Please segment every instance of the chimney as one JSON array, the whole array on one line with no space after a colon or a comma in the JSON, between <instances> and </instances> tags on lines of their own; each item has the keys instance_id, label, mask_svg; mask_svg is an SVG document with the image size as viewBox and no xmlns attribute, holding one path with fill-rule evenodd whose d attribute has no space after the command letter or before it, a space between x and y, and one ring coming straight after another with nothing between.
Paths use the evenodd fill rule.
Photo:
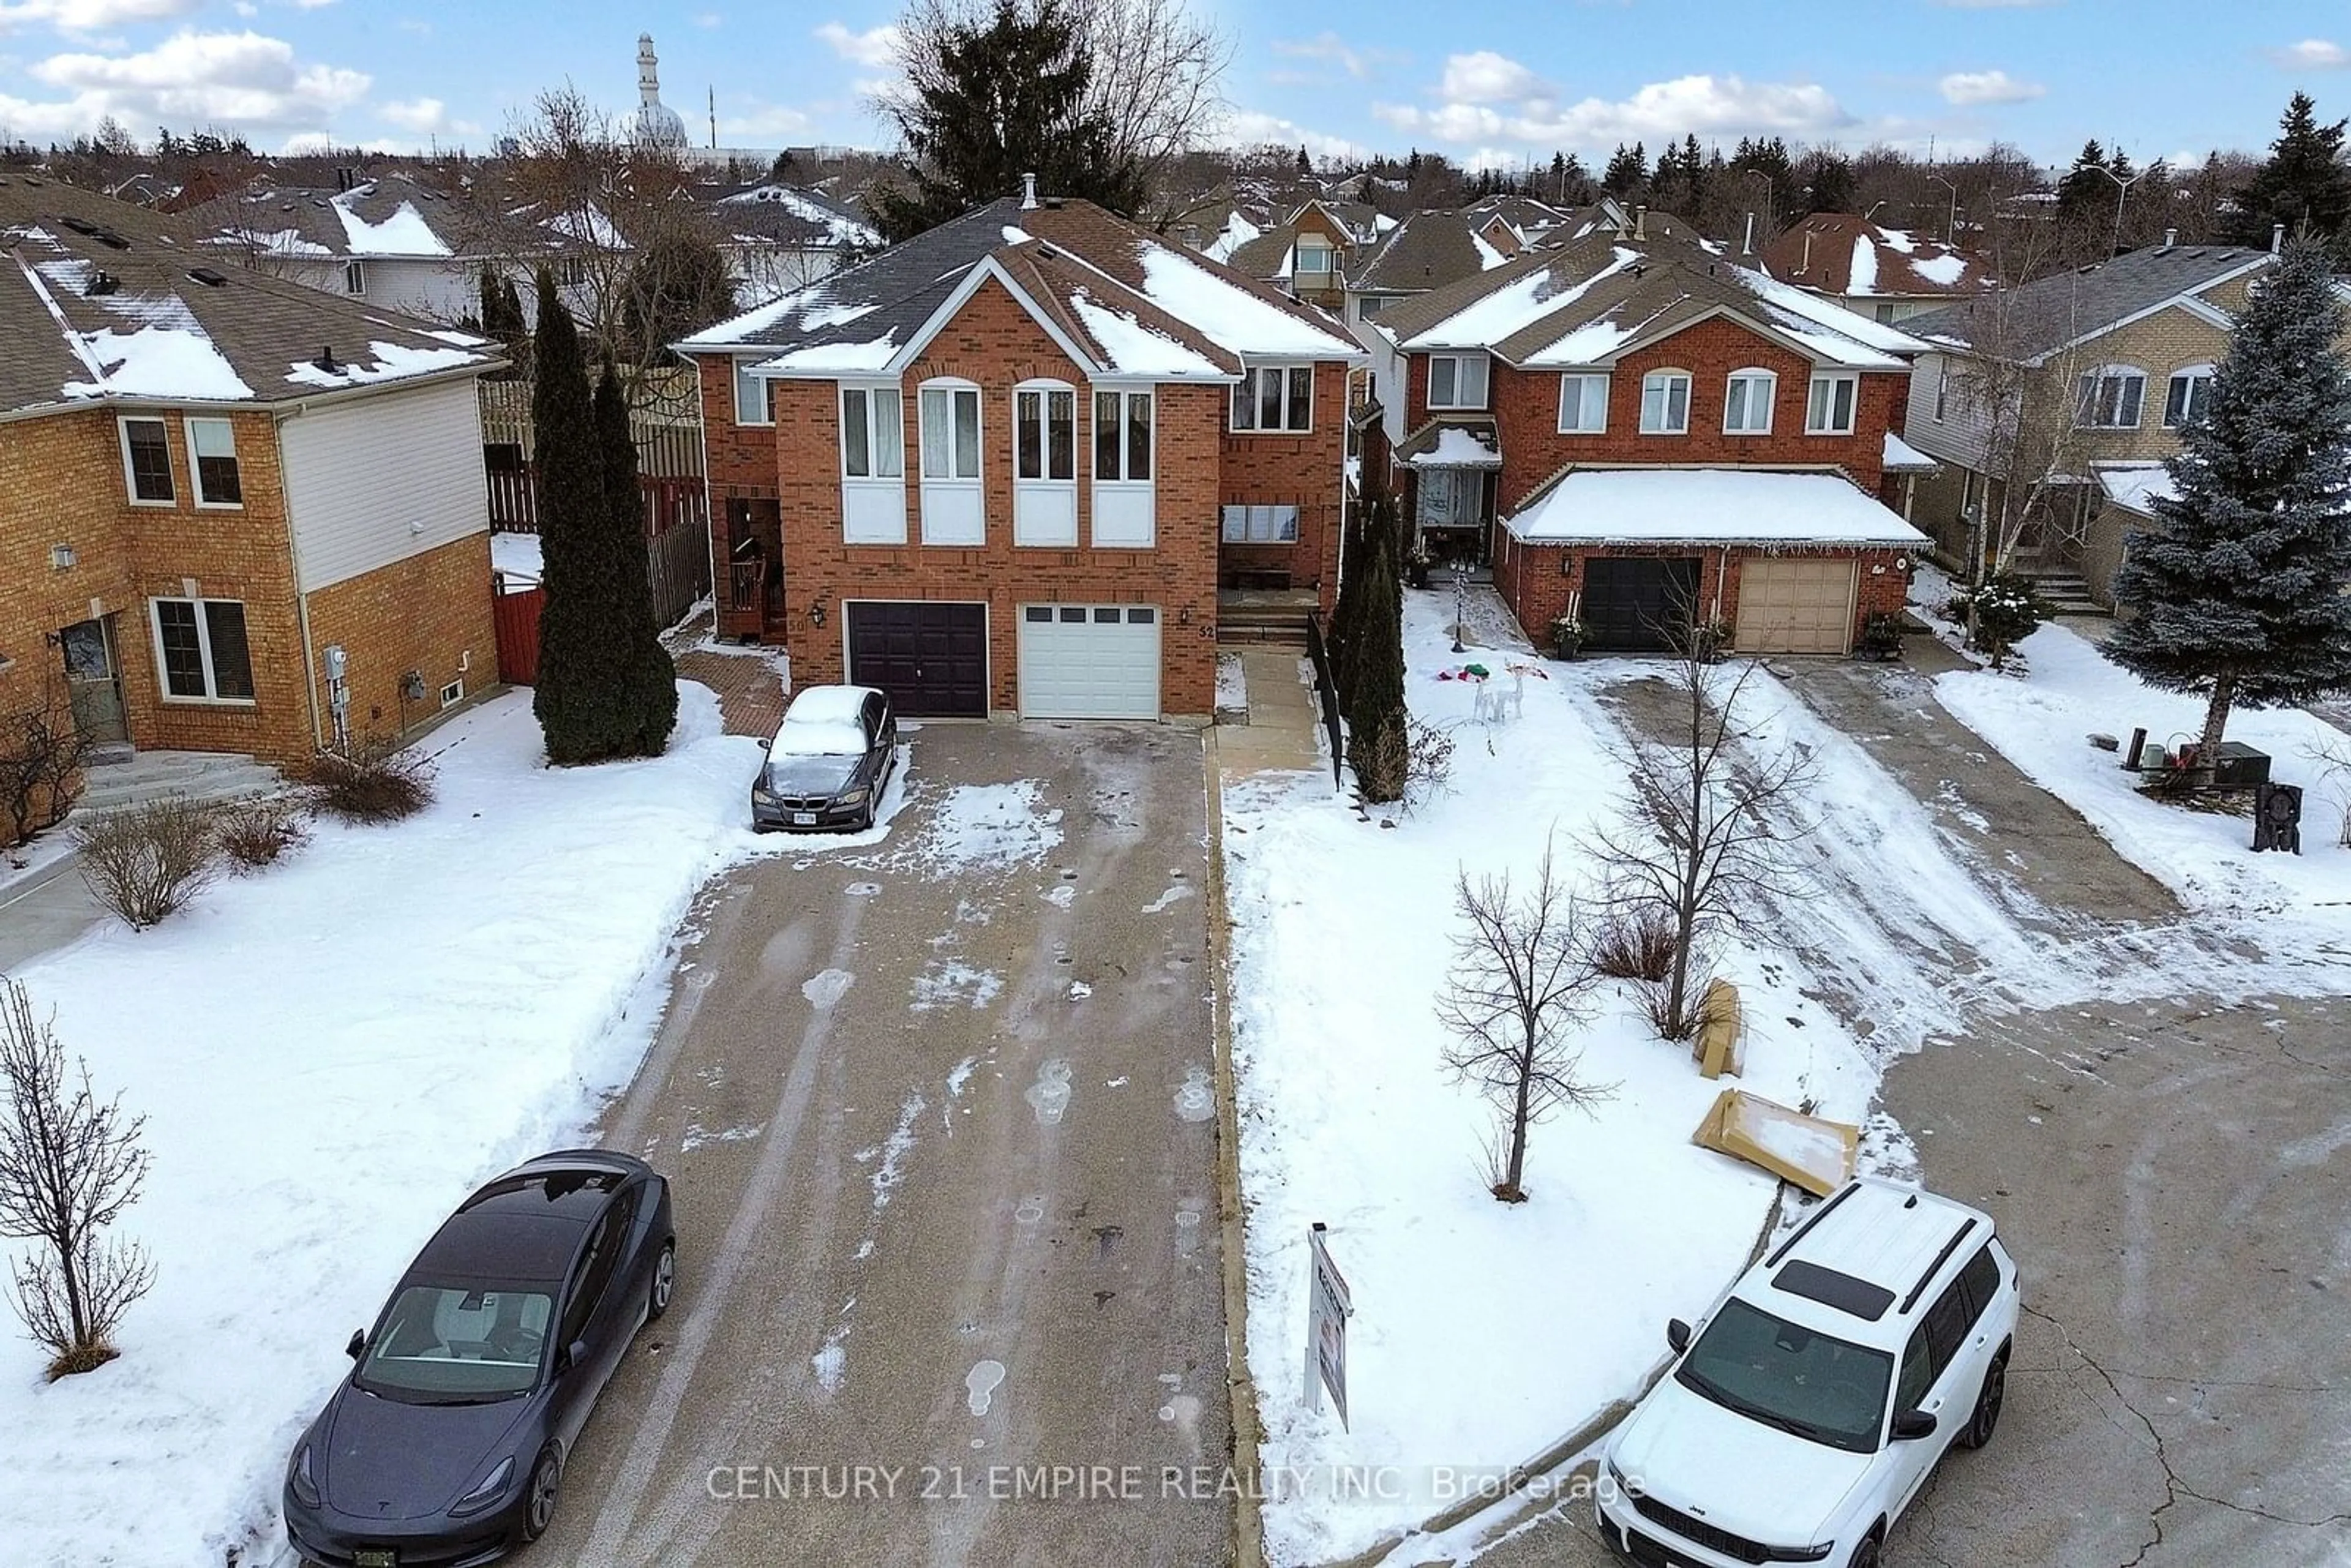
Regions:
<instances>
[{"instance_id":1,"label":"chimney","mask_svg":"<svg viewBox=\"0 0 2351 1568\"><path fill-rule=\"evenodd\" d=\"M322 347L321 353L312 363L319 370L330 373L339 373L342 368L336 362L330 344Z\"/></svg>"},{"instance_id":2,"label":"chimney","mask_svg":"<svg viewBox=\"0 0 2351 1568\"><path fill-rule=\"evenodd\" d=\"M1035 210L1039 205L1036 188L1037 175L1033 172L1027 172L1022 175L1023 194L1021 206L1023 210Z\"/></svg>"},{"instance_id":3,"label":"chimney","mask_svg":"<svg viewBox=\"0 0 2351 1568\"><path fill-rule=\"evenodd\" d=\"M2167 227L2163 243L2166 249L2176 247L2178 231L2175 227Z\"/></svg>"},{"instance_id":4,"label":"chimney","mask_svg":"<svg viewBox=\"0 0 2351 1568\"><path fill-rule=\"evenodd\" d=\"M2286 226L2283 222L2273 224L2270 251L2272 255L2281 254Z\"/></svg>"},{"instance_id":5,"label":"chimney","mask_svg":"<svg viewBox=\"0 0 2351 1568\"><path fill-rule=\"evenodd\" d=\"M1646 204L1637 204L1635 209L1633 237L1637 241L1646 241L1646 223L1647 210Z\"/></svg>"},{"instance_id":6,"label":"chimney","mask_svg":"<svg viewBox=\"0 0 2351 1568\"><path fill-rule=\"evenodd\" d=\"M1800 277L1808 276L1814 233L1809 225L1804 229L1802 258L1796 274Z\"/></svg>"},{"instance_id":7,"label":"chimney","mask_svg":"<svg viewBox=\"0 0 2351 1568\"><path fill-rule=\"evenodd\" d=\"M353 188L355 182L355 171L349 167L338 167L337 172L338 191L348 192Z\"/></svg>"},{"instance_id":8,"label":"chimney","mask_svg":"<svg viewBox=\"0 0 2351 1568\"><path fill-rule=\"evenodd\" d=\"M1756 214L1750 211L1744 214L1744 235L1741 251L1742 256L1753 256L1753 243Z\"/></svg>"}]
</instances>

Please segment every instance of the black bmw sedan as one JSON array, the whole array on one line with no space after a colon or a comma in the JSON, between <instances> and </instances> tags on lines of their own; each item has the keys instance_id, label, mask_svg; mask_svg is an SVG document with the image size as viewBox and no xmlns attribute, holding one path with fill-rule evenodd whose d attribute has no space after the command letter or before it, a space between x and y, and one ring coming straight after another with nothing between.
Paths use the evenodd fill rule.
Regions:
<instances>
[{"instance_id":1,"label":"black bmw sedan","mask_svg":"<svg viewBox=\"0 0 2351 1568\"><path fill-rule=\"evenodd\" d=\"M857 831L873 826L895 759L897 727L886 694L875 688L852 685L815 685L802 689L789 706L750 792L754 831Z\"/></svg>"},{"instance_id":2,"label":"black bmw sedan","mask_svg":"<svg viewBox=\"0 0 2351 1568\"><path fill-rule=\"evenodd\" d=\"M639 1159L608 1151L570 1150L542 1155L479 1188L440 1228L402 1277L372 1329L354 1334L348 1349L356 1365L301 1438L289 1460L283 1501L290 1540L304 1561L340 1568L463 1568L493 1561L547 1530L559 1492L565 1458L639 1326L666 1311L674 1281L675 1252L667 1182Z\"/></svg>"}]
</instances>

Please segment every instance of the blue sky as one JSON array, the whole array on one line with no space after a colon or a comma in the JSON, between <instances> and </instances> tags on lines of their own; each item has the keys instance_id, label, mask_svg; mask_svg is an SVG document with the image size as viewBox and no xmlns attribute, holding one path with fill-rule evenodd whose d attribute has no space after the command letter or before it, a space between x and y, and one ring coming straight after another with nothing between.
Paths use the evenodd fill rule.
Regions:
<instances>
[{"instance_id":1,"label":"blue sky","mask_svg":"<svg viewBox=\"0 0 2351 1568\"><path fill-rule=\"evenodd\" d=\"M2351 114L2351 0L2241 0L2223 7L2177 0L1784 0L1719 5L1654 0L1363 0L1343 9L1196 0L1233 41L1227 136L1306 144L1317 150L1435 148L1464 161L1507 162L1564 148L1600 157L1616 141L1698 133L1703 142L1774 131L1802 141L1976 149L1997 138L2063 162L2090 135L2123 145L2137 160L2266 144L2288 92L2304 87L2330 117ZM235 127L264 150L329 140L408 149L436 140L485 146L538 89L567 80L615 110L634 105L634 37L656 35L665 100L705 140L707 92L716 90L721 141L728 145L881 144L886 134L862 99L891 77L888 0L787 5L622 5L596 0L479 0L468 5L396 0L0 0L0 134L43 141L89 130L110 112L144 140L160 125Z\"/></svg>"}]
</instances>

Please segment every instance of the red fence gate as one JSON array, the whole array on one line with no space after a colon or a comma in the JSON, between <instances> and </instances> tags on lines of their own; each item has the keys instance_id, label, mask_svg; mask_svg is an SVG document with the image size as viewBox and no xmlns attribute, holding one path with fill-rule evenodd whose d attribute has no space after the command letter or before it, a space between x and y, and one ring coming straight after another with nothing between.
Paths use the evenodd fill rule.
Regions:
<instances>
[{"instance_id":1,"label":"red fence gate","mask_svg":"<svg viewBox=\"0 0 2351 1568\"><path fill-rule=\"evenodd\" d=\"M493 602L499 679L508 685L534 685L539 653L539 619L546 594L543 588L533 587L520 591L495 593Z\"/></svg>"}]
</instances>

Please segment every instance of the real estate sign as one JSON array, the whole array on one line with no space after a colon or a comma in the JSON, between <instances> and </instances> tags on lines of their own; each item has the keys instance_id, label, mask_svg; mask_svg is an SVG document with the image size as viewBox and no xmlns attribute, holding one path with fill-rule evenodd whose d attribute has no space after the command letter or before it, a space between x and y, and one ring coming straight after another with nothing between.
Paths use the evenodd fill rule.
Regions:
<instances>
[{"instance_id":1,"label":"real estate sign","mask_svg":"<svg viewBox=\"0 0 2351 1568\"><path fill-rule=\"evenodd\" d=\"M1345 1428L1348 1419L1346 1380L1345 1323L1352 1312L1351 1291L1327 1249L1324 1226L1317 1221L1310 1230L1310 1305L1305 1366L1306 1399L1310 1408L1320 1409L1322 1392L1326 1388Z\"/></svg>"}]
</instances>

